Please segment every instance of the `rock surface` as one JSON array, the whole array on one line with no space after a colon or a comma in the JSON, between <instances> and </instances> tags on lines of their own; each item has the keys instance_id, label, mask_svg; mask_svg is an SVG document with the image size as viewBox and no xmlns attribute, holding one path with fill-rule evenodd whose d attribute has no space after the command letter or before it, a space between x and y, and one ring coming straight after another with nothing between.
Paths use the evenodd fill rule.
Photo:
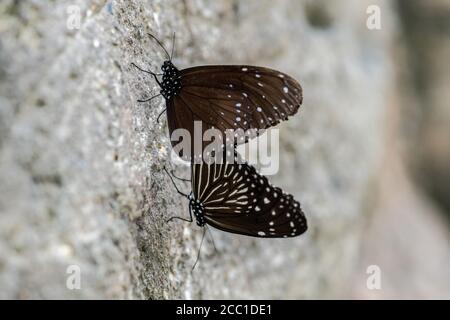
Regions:
<instances>
[{"instance_id":1,"label":"rock surface","mask_svg":"<svg viewBox=\"0 0 450 320\"><path fill-rule=\"evenodd\" d=\"M74 0L51 3L40 1L21 2L6 0L0 4L0 286L0 298L131 298L144 299L185 298L330 298L350 296L352 276L358 267L360 239L371 210L384 147L384 122L394 79L391 66L390 47L396 28L393 12L387 1L208 1ZM169 161L170 149L165 119L158 125L155 119L164 106L161 100L142 105L135 100L158 92L156 82L130 67L131 61L156 71L165 57L160 49L145 35L150 31L168 44L173 31L177 34L175 63L181 68L204 64L244 63L267 66L282 70L298 79L304 88L304 105L299 114L281 126L280 172L270 180L300 200L309 220L310 229L303 237L287 240L265 240L243 237L212 230L217 252L207 236L197 268L191 273L203 233L197 226L179 222L165 223L171 215L188 215L187 201L179 197L162 170L164 166L173 167L180 176L188 176L189 168ZM383 31L371 31L366 28L367 6L378 2L383 12ZM79 266L81 273L81 290L69 290L66 285L69 265ZM80 29L67 28L69 6L78 6L81 14Z\"/></svg>"}]
</instances>

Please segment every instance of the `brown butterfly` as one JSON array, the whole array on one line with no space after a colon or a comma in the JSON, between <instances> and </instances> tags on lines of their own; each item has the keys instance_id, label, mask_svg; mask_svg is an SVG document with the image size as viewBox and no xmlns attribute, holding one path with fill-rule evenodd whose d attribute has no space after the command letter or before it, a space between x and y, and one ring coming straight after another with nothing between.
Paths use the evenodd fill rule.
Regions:
<instances>
[{"instance_id":1,"label":"brown butterfly","mask_svg":"<svg viewBox=\"0 0 450 320\"><path fill-rule=\"evenodd\" d=\"M180 70L172 64L173 48L170 55L161 42L153 36L149 34L163 49L167 57L161 68L162 74L158 74L145 70L133 64L138 69L153 76L161 89L159 94L148 99L137 101L142 102L149 101L156 97L163 96L166 102L167 117L170 135L177 129L186 129L194 138L194 121L202 121L202 133L211 128L217 129L224 134L227 129L241 129L245 132L250 129L265 129L275 125L293 115L298 111L303 99L301 86L295 79L279 71L261 67L242 65L221 65L199 66ZM237 139L237 144L247 141ZM172 141L172 146L176 145L177 141ZM162 79L157 78L162 75Z\"/></svg>"}]
</instances>

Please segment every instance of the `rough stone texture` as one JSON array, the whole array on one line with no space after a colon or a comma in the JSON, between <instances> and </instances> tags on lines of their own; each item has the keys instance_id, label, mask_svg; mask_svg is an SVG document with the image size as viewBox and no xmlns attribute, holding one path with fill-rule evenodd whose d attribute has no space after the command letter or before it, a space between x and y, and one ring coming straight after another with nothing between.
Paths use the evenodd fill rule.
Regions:
<instances>
[{"instance_id":1,"label":"rough stone texture","mask_svg":"<svg viewBox=\"0 0 450 320\"><path fill-rule=\"evenodd\" d=\"M0 286L0 298L322 298L348 297L358 268L361 233L371 211L384 148L384 121L394 79L390 57L391 36L397 31L389 1L204 1L197 0L175 1L95 1L21 2L5 0L0 5ZM156 71L164 57L160 49L145 35L149 31L168 43L173 31L177 34L175 63L180 67L217 63L247 63L277 68L297 77L304 87L305 101L300 114L281 126L281 170L271 180L300 200L309 220L310 229L303 237L287 240L261 240L212 231L218 253L209 240L205 241L197 268L191 272L203 232L193 224L164 222L170 216L188 214L187 201L178 196L162 170L163 166L174 167L179 175L188 176L189 168L169 161L169 144L165 119L159 126L155 119L163 107L161 99L145 105L136 103L137 99L157 92L156 82L130 67L131 61ZM383 10L383 32L366 29L366 6L378 2ZM73 264L80 266L82 274L82 290L67 290L66 285L66 267ZM82 15L80 30L68 30L66 26L68 5L79 5Z\"/></svg>"}]
</instances>

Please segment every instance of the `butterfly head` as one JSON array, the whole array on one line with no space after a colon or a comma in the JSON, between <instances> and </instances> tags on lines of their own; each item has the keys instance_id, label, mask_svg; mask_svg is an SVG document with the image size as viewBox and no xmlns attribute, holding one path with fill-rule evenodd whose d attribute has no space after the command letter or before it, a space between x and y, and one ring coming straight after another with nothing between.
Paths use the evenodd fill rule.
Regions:
<instances>
[{"instance_id":1,"label":"butterfly head","mask_svg":"<svg viewBox=\"0 0 450 320\"><path fill-rule=\"evenodd\" d=\"M197 225L201 227L205 225L206 223L204 216L204 207L202 203L198 200L191 196L189 199L189 205L195 216Z\"/></svg>"},{"instance_id":2,"label":"butterfly head","mask_svg":"<svg viewBox=\"0 0 450 320\"><path fill-rule=\"evenodd\" d=\"M167 100L171 100L174 96L178 95L181 89L181 79L179 70L176 68L170 60L165 60L161 68L163 74L160 93Z\"/></svg>"}]
</instances>

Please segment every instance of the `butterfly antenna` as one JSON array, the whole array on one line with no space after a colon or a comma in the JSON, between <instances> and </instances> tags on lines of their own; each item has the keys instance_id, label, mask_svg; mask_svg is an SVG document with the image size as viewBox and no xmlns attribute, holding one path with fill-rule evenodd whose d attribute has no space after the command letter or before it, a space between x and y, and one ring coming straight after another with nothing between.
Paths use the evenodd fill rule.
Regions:
<instances>
[{"instance_id":1,"label":"butterfly antenna","mask_svg":"<svg viewBox=\"0 0 450 320\"><path fill-rule=\"evenodd\" d=\"M200 255L203 242L206 232L206 228L204 228L204 229L200 245L197 256L197 258L191 270L192 273L193 271L194 270L196 265L200 258Z\"/></svg>"},{"instance_id":2,"label":"butterfly antenna","mask_svg":"<svg viewBox=\"0 0 450 320\"><path fill-rule=\"evenodd\" d=\"M154 36L152 34L148 33L149 36L155 40L158 44L164 51L166 55L169 59L170 61L171 59L171 57L166 49L163 45L160 40L159 40Z\"/></svg>"},{"instance_id":3,"label":"butterfly antenna","mask_svg":"<svg viewBox=\"0 0 450 320\"><path fill-rule=\"evenodd\" d=\"M170 58L171 61L173 56L174 55L175 47L175 32L173 33L172 44L172 48Z\"/></svg>"}]
</instances>

